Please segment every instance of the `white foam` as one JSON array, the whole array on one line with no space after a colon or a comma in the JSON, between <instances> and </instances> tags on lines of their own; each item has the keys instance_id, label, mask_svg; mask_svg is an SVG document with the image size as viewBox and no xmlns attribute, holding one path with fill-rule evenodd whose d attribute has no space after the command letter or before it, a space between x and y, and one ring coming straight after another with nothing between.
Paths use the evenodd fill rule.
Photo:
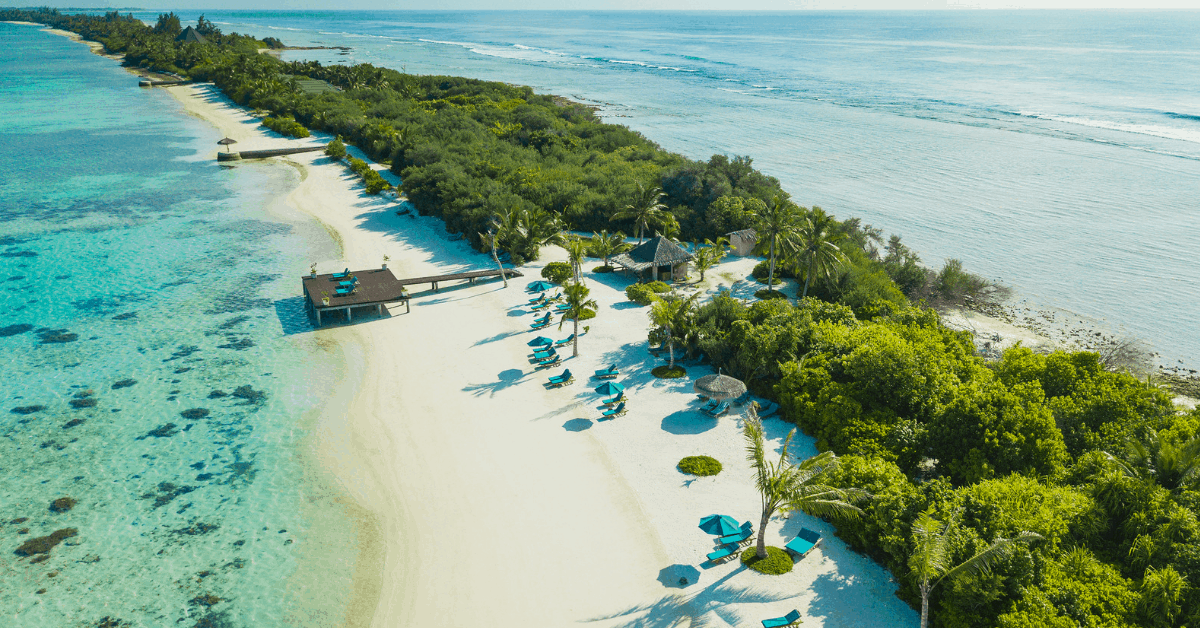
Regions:
<instances>
[{"instance_id":1,"label":"white foam","mask_svg":"<svg viewBox=\"0 0 1200 628\"><path fill-rule=\"evenodd\" d=\"M1200 129L1192 129L1157 125L1126 123L1075 116L1067 116L1028 111L1017 111L1018 115L1039 119L1083 126L1157 137L1195 143L1200 143Z\"/></svg>"}]
</instances>

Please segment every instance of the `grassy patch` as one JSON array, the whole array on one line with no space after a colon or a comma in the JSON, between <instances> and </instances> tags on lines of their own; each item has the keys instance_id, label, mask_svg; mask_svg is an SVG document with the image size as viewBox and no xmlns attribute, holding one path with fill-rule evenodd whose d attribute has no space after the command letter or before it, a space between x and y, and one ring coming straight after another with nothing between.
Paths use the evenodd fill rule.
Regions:
<instances>
[{"instance_id":1,"label":"grassy patch","mask_svg":"<svg viewBox=\"0 0 1200 628\"><path fill-rule=\"evenodd\" d=\"M610 273L614 271L614 267L602 265L592 268L592 272L600 274L606 273Z\"/></svg>"},{"instance_id":2,"label":"grassy patch","mask_svg":"<svg viewBox=\"0 0 1200 628\"><path fill-rule=\"evenodd\" d=\"M683 366L677 365L671 367L664 365L653 368L651 372L655 377L663 379L673 379L682 377L686 375L686 371Z\"/></svg>"},{"instance_id":3,"label":"grassy patch","mask_svg":"<svg viewBox=\"0 0 1200 628\"><path fill-rule=\"evenodd\" d=\"M687 474L698 476L711 476L719 474L723 468L721 463L715 459L709 456L690 456L682 459L677 465L680 471Z\"/></svg>"},{"instance_id":4,"label":"grassy patch","mask_svg":"<svg viewBox=\"0 0 1200 628\"><path fill-rule=\"evenodd\" d=\"M782 292L771 289L762 289L755 292L755 297L762 300L775 299L785 299L786 295Z\"/></svg>"},{"instance_id":5,"label":"grassy patch","mask_svg":"<svg viewBox=\"0 0 1200 628\"><path fill-rule=\"evenodd\" d=\"M770 575L778 575L790 572L793 568L793 563L791 557L785 550L771 546L766 547L768 556L762 560L756 556L756 547L752 546L742 553L741 558L743 565L757 572Z\"/></svg>"}]
</instances>

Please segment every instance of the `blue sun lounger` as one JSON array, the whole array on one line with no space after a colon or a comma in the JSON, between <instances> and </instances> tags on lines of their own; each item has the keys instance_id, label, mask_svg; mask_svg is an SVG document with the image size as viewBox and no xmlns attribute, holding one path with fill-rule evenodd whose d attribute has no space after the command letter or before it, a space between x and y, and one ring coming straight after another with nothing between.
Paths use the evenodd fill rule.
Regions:
<instances>
[{"instance_id":1,"label":"blue sun lounger","mask_svg":"<svg viewBox=\"0 0 1200 628\"><path fill-rule=\"evenodd\" d=\"M555 311L560 313L568 311L572 308L570 305L563 303L565 304L559 304L555 306Z\"/></svg>"},{"instance_id":2,"label":"blue sun lounger","mask_svg":"<svg viewBox=\"0 0 1200 628\"><path fill-rule=\"evenodd\" d=\"M336 279L340 279L345 278L350 276L350 271L347 267L343 272L339 273L335 273L331 275L331 278Z\"/></svg>"},{"instance_id":3,"label":"blue sun lounger","mask_svg":"<svg viewBox=\"0 0 1200 628\"><path fill-rule=\"evenodd\" d=\"M548 312L543 318L535 320L535 322L530 325L531 329L538 329L546 327L551 324L550 315Z\"/></svg>"},{"instance_id":4,"label":"blue sun lounger","mask_svg":"<svg viewBox=\"0 0 1200 628\"><path fill-rule=\"evenodd\" d=\"M625 394L620 393L610 399L603 401L602 404L607 407L610 407L616 404L626 400Z\"/></svg>"},{"instance_id":5,"label":"blue sun lounger","mask_svg":"<svg viewBox=\"0 0 1200 628\"><path fill-rule=\"evenodd\" d=\"M570 344L574 339L576 335L572 334L567 337L554 343L554 346L559 347L564 346Z\"/></svg>"},{"instance_id":6,"label":"blue sun lounger","mask_svg":"<svg viewBox=\"0 0 1200 628\"><path fill-rule=\"evenodd\" d=\"M718 545L725 545L731 543L735 543L739 544L749 541L753 535L753 529L743 528L740 532L717 538L715 542Z\"/></svg>"},{"instance_id":7,"label":"blue sun lounger","mask_svg":"<svg viewBox=\"0 0 1200 628\"><path fill-rule=\"evenodd\" d=\"M358 282L357 277L352 277L348 280L338 282L338 285L343 287L352 286L356 286Z\"/></svg>"},{"instance_id":8,"label":"blue sun lounger","mask_svg":"<svg viewBox=\"0 0 1200 628\"><path fill-rule=\"evenodd\" d=\"M729 401L721 401L720 403L710 410L705 411L710 415L714 417L718 417L728 412L730 405Z\"/></svg>"},{"instance_id":9,"label":"blue sun lounger","mask_svg":"<svg viewBox=\"0 0 1200 628\"><path fill-rule=\"evenodd\" d=\"M573 381L574 379L569 369L566 369L562 374L555 376L551 376L549 379L549 384L555 387L567 384Z\"/></svg>"},{"instance_id":10,"label":"blue sun lounger","mask_svg":"<svg viewBox=\"0 0 1200 628\"><path fill-rule=\"evenodd\" d=\"M556 354L546 358L542 359L538 361L536 367L538 369L556 365L560 362L561 356Z\"/></svg>"},{"instance_id":11,"label":"blue sun lounger","mask_svg":"<svg viewBox=\"0 0 1200 628\"><path fill-rule=\"evenodd\" d=\"M602 414L603 417L612 417L621 416L626 413L626 406L625 402L620 402L615 408L608 410L603 411Z\"/></svg>"},{"instance_id":12,"label":"blue sun lounger","mask_svg":"<svg viewBox=\"0 0 1200 628\"><path fill-rule=\"evenodd\" d=\"M616 377L620 374L614 363L605 369L595 371L594 376L596 378L603 379L612 377Z\"/></svg>"},{"instance_id":13,"label":"blue sun lounger","mask_svg":"<svg viewBox=\"0 0 1200 628\"><path fill-rule=\"evenodd\" d=\"M707 559L714 563L723 562L736 555L738 548L737 544L732 546L726 546L711 553L707 554Z\"/></svg>"},{"instance_id":14,"label":"blue sun lounger","mask_svg":"<svg viewBox=\"0 0 1200 628\"><path fill-rule=\"evenodd\" d=\"M785 549L794 554L802 558L813 549L821 543L821 534L806 528L802 528L795 538L790 541L785 545Z\"/></svg>"},{"instance_id":15,"label":"blue sun lounger","mask_svg":"<svg viewBox=\"0 0 1200 628\"><path fill-rule=\"evenodd\" d=\"M543 302L546 298L544 291L535 298L527 300L529 304L537 304Z\"/></svg>"},{"instance_id":16,"label":"blue sun lounger","mask_svg":"<svg viewBox=\"0 0 1200 628\"><path fill-rule=\"evenodd\" d=\"M718 406L720 402L716 399L712 399L701 407L701 411L708 413L712 411Z\"/></svg>"},{"instance_id":17,"label":"blue sun lounger","mask_svg":"<svg viewBox=\"0 0 1200 628\"><path fill-rule=\"evenodd\" d=\"M781 628L787 626L792 626L798 624L801 618L801 613L794 609L785 616L760 621L764 628Z\"/></svg>"},{"instance_id":18,"label":"blue sun lounger","mask_svg":"<svg viewBox=\"0 0 1200 628\"><path fill-rule=\"evenodd\" d=\"M347 295L353 293L357 286L346 286L344 287L340 287L336 288L335 293L338 295Z\"/></svg>"}]
</instances>

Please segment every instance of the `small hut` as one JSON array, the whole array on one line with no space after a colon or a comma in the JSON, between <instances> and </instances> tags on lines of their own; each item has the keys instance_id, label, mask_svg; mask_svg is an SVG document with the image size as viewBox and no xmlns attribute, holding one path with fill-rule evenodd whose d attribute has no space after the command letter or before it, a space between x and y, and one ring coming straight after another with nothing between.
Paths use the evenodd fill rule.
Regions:
<instances>
[{"instance_id":1,"label":"small hut","mask_svg":"<svg viewBox=\"0 0 1200 628\"><path fill-rule=\"evenodd\" d=\"M649 270L653 280L658 280L662 276L675 279L687 279L688 263L695 257L668 239L657 235L628 252L611 257L612 261L627 271L632 271L640 275Z\"/></svg>"},{"instance_id":2,"label":"small hut","mask_svg":"<svg viewBox=\"0 0 1200 628\"><path fill-rule=\"evenodd\" d=\"M188 26L175 38L175 42L207 43L207 40L197 31L192 26Z\"/></svg>"},{"instance_id":3,"label":"small hut","mask_svg":"<svg viewBox=\"0 0 1200 628\"><path fill-rule=\"evenodd\" d=\"M726 234L730 246L734 255L742 257L750 255L757 242L757 235L755 230L751 228L732 232Z\"/></svg>"}]
</instances>

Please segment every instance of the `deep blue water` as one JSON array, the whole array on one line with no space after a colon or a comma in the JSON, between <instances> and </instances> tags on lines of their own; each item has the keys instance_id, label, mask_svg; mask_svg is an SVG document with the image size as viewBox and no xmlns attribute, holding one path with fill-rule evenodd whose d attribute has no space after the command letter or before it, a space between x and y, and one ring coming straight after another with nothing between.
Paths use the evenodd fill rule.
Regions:
<instances>
[{"instance_id":1,"label":"deep blue water","mask_svg":"<svg viewBox=\"0 0 1200 628\"><path fill-rule=\"evenodd\" d=\"M1082 321L1150 340L1168 363L1200 357L1194 311L1200 303L1200 271L1194 263L1200 228L1200 12L802 12L781 14L582 12L207 12L224 29L280 38L290 45L347 45L352 52L302 51L287 56L334 62L368 62L418 73L462 75L516 83L598 104L608 120L627 124L667 148L701 159L715 153L751 155L764 171L778 177L798 202L855 217L902 236L932 266L951 256L963 259L968 268L1015 287L1023 300L1062 311L1059 318Z\"/></svg>"},{"instance_id":2,"label":"deep blue water","mask_svg":"<svg viewBox=\"0 0 1200 628\"><path fill-rule=\"evenodd\" d=\"M300 176L285 165L265 164L222 169L214 161L217 131L184 115L181 106L164 91L139 89L135 77L79 44L30 26L0 24L0 351L0 607L4 626L95 626L105 616L137 626L205 624L235 626L304 625L314 608L332 617L344 607L353 560L322 569L317 588L310 567L327 558L324 548L352 557L353 528L306 478L305 437L326 388L336 380L340 364L319 348L299 304L297 278L311 262L337 256L324 230L283 207L276 197L294 187ZM78 531L39 562L13 553L26 541L69 527ZM50 502L63 496L77 500L70 512L52 512Z\"/></svg>"}]
</instances>

